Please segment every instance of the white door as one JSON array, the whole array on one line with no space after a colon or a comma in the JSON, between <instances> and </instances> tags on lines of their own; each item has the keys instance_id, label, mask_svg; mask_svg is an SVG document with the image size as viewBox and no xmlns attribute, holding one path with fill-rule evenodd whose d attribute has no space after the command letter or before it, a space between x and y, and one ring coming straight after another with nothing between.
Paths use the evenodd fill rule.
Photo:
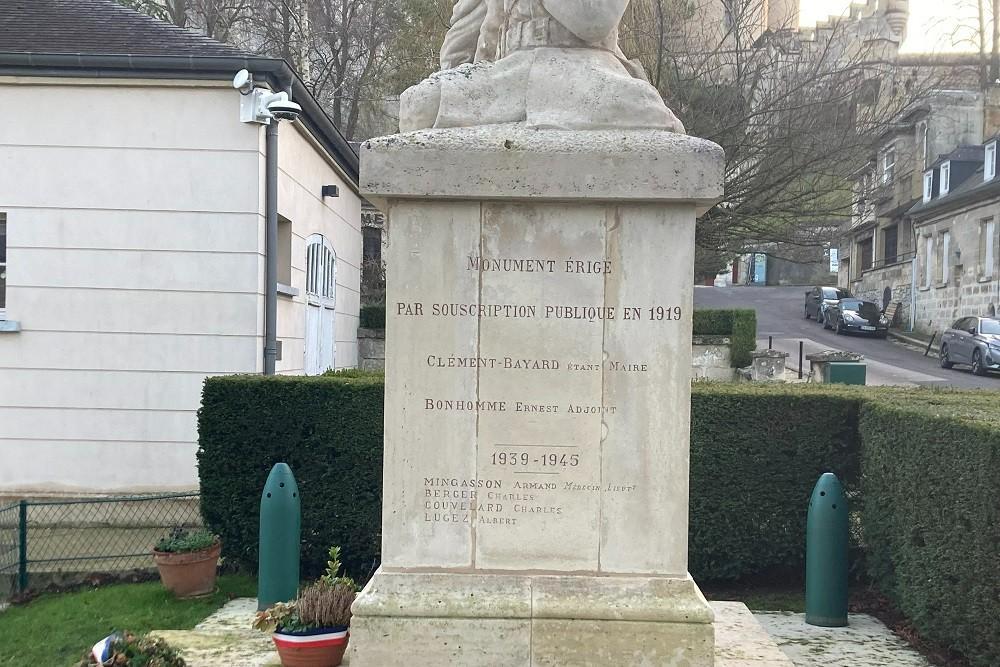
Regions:
<instances>
[{"instance_id":1,"label":"white door","mask_svg":"<svg viewBox=\"0 0 1000 667\"><path fill-rule=\"evenodd\" d=\"M335 367L335 325L336 256L330 244L322 235L313 234L307 240L306 308L304 364L304 372L308 375L317 375Z\"/></svg>"}]
</instances>

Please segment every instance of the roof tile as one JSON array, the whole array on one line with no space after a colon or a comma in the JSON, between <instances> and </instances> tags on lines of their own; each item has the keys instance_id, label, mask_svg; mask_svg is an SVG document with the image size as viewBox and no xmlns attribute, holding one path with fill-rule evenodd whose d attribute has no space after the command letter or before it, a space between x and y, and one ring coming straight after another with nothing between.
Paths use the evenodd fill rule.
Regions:
<instances>
[{"instance_id":1,"label":"roof tile","mask_svg":"<svg viewBox=\"0 0 1000 667\"><path fill-rule=\"evenodd\" d=\"M184 29L124 7L113 0L0 0L0 52L64 54L176 56L244 56L244 52L190 30Z\"/></svg>"}]
</instances>

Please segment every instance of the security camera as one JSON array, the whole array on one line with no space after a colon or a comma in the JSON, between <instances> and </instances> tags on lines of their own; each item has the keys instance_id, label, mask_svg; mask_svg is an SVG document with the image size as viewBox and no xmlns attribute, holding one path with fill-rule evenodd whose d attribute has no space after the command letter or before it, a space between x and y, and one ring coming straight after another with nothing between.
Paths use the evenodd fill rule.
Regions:
<instances>
[{"instance_id":1,"label":"security camera","mask_svg":"<svg viewBox=\"0 0 1000 667\"><path fill-rule=\"evenodd\" d=\"M242 68L234 77L232 85L235 89L239 90L242 95L249 95L253 89L253 75L247 70Z\"/></svg>"},{"instance_id":2,"label":"security camera","mask_svg":"<svg viewBox=\"0 0 1000 667\"><path fill-rule=\"evenodd\" d=\"M242 93L240 101L240 121L246 123L269 124L273 121L287 120L294 121L301 115L302 109L300 105L290 100L288 93L284 91L273 93L261 88L254 88L251 74L245 70L241 70L234 78L232 85Z\"/></svg>"},{"instance_id":3,"label":"security camera","mask_svg":"<svg viewBox=\"0 0 1000 667\"><path fill-rule=\"evenodd\" d=\"M297 120L302 111L301 105L286 99L277 99L267 104L267 110L275 119L293 121Z\"/></svg>"}]
</instances>

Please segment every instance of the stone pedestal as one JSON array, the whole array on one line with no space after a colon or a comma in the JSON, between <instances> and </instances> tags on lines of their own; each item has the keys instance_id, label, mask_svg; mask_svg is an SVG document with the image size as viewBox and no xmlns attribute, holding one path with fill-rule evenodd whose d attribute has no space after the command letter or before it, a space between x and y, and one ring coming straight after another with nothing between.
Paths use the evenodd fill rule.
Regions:
<instances>
[{"instance_id":1,"label":"stone pedestal","mask_svg":"<svg viewBox=\"0 0 1000 667\"><path fill-rule=\"evenodd\" d=\"M469 667L711 665L713 660L712 612L687 572L688 469L694 224L697 211L721 196L723 152L709 141L658 131L534 131L513 125L413 132L365 142L362 154L362 189L388 216L385 440L382 566L355 603L351 645L351 667L414 665Z\"/></svg>"},{"instance_id":2,"label":"stone pedestal","mask_svg":"<svg viewBox=\"0 0 1000 667\"><path fill-rule=\"evenodd\" d=\"M790 353L769 349L767 350L756 350L751 353L750 379L755 382L770 381L784 381L786 362Z\"/></svg>"}]
</instances>

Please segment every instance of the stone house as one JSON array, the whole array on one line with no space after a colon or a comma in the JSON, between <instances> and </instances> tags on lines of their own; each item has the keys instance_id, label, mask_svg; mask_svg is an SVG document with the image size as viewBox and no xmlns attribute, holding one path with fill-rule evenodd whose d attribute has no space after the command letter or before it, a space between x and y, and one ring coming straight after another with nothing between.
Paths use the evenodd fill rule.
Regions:
<instances>
[{"instance_id":1,"label":"stone house","mask_svg":"<svg viewBox=\"0 0 1000 667\"><path fill-rule=\"evenodd\" d=\"M946 90L933 93L907 112L881 136L874 146L870 161L856 173L852 216L840 239L838 285L849 288L855 295L871 300L883 307L891 303L897 304L895 325L909 330L912 322L915 238L909 211L922 197L922 174L937 158L958 145L978 143L982 139L985 120L984 96L980 92Z\"/></svg>"},{"instance_id":2,"label":"stone house","mask_svg":"<svg viewBox=\"0 0 1000 667\"><path fill-rule=\"evenodd\" d=\"M923 175L923 191L921 201L908 211L917 241L915 319L916 329L926 333L941 332L962 316L995 315L1000 295L1000 253L998 247L997 222L1000 218L1000 180L997 176L997 137L980 146L961 147L935 161Z\"/></svg>"},{"instance_id":3,"label":"stone house","mask_svg":"<svg viewBox=\"0 0 1000 667\"><path fill-rule=\"evenodd\" d=\"M357 156L284 60L256 57L125 8L111 0L38 0L5 4L0 27L0 79L4 92L4 122L0 126L0 453L0 494L83 493L196 488L196 417L203 379L214 374L263 372L266 341L271 330L277 340L276 372L293 374L356 366L362 236ZM283 90L302 108L297 121L281 121L274 152L267 129L280 124L251 107L251 122L240 122L246 100ZM266 242L269 203L277 206L277 245ZM234 89L234 75L245 68L254 76L244 91ZM278 259L275 280L267 280L267 255ZM275 313L276 329L269 328L265 311ZM276 291L275 308L266 305Z\"/></svg>"}]
</instances>

